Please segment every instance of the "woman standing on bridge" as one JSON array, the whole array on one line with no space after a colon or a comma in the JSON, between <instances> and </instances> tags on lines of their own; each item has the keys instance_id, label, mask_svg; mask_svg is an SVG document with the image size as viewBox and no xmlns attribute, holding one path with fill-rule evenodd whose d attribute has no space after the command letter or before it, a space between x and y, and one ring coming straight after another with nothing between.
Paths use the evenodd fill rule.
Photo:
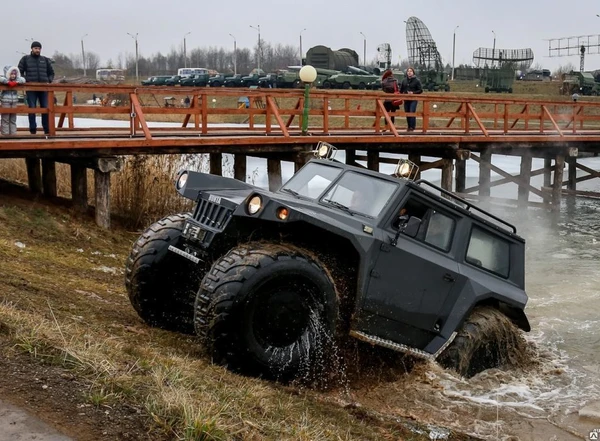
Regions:
<instances>
[{"instance_id":1,"label":"woman standing on bridge","mask_svg":"<svg viewBox=\"0 0 600 441\"><path fill-rule=\"evenodd\" d=\"M18 94L16 90L12 89L19 84L25 83L25 79L21 76L18 68L14 66L12 67L6 66L4 70L4 76L0 76L0 84L8 85L11 89L0 91L0 101L2 108L16 108L18 103ZM2 113L1 118L1 124L0 131L2 135L15 135L17 131L16 119L17 117L16 113Z\"/></svg>"},{"instance_id":2,"label":"woman standing on bridge","mask_svg":"<svg viewBox=\"0 0 600 441\"><path fill-rule=\"evenodd\" d=\"M422 94L423 90L420 80L416 77L414 69L415 68L409 67L406 72L406 76L403 80L400 89L400 94ZM418 101L412 100L404 100L404 111L408 113L412 113L416 112ZM416 117L412 116L406 116L408 126L407 131L414 131L416 127Z\"/></svg>"}]
</instances>

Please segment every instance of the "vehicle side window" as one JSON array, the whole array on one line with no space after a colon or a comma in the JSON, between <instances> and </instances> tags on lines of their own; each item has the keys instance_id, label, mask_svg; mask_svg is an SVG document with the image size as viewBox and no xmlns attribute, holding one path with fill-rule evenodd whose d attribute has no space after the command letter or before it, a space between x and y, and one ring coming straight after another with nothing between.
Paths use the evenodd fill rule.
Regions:
<instances>
[{"instance_id":1,"label":"vehicle side window","mask_svg":"<svg viewBox=\"0 0 600 441\"><path fill-rule=\"evenodd\" d=\"M455 228L456 220L438 211L431 206L412 196L399 210L398 217L393 220L392 228L399 229L404 233L404 228L407 224L410 218L414 217L420 220L418 231L414 234L414 238L444 251L449 251L451 247Z\"/></svg>"},{"instance_id":2,"label":"vehicle side window","mask_svg":"<svg viewBox=\"0 0 600 441\"><path fill-rule=\"evenodd\" d=\"M501 276L507 278L509 274L510 262L510 244L506 241L477 226L473 226L467 250L466 261L471 264Z\"/></svg>"},{"instance_id":3,"label":"vehicle side window","mask_svg":"<svg viewBox=\"0 0 600 441\"><path fill-rule=\"evenodd\" d=\"M455 221L451 218L441 213L432 210L425 232L424 242L446 251L450 249L454 229Z\"/></svg>"}]
</instances>

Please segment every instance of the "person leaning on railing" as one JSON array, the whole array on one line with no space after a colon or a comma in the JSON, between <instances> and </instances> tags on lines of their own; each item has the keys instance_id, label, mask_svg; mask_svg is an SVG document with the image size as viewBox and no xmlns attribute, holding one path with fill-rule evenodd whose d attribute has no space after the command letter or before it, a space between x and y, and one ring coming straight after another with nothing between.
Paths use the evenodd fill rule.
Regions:
<instances>
[{"instance_id":1,"label":"person leaning on railing","mask_svg":"<svg viewBox=\"0 0 600 441\"><path fill-rule=\"evenodd\" d=\"M19 63L18 68L28 83L52 83L54 78L54 71L50 59L41 55L41 43L34 41L31 45L31 53L22 57ZM48 108L48 91L26 91L26 98L28 107L36 108L38 100L41 108ZM29 113L29 129L31 134L35 134L37 130L36 117L35 113ZM48 114L42 114L42 124L45 134L49 134Z\"/></svg>"}]
</instances>

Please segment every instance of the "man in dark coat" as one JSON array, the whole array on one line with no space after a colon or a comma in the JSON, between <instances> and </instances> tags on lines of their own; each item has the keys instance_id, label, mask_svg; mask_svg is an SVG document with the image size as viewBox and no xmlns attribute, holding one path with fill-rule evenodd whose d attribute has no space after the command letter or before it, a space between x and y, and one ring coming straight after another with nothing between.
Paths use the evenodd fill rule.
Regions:
<instances>
[{"instance_id":1,"label":"man in dark coat","mask_svg":"<svg viewBox=\"0 0 600 441\"><path fill-rule=\"evenodd\" d=\"M41 55L41 50L42 46L39 42L35 41L31 44L31 54L23 56L18 65L19 70L28 83L52 83L54 76L54 71L50 59ZM27 91L26 96L28 107L36 108L38 100L41 108L48 108L48 91ZM36 114L30 113L28 116L30 133L35 134L37 129L36 118ZM48 114L42 114L42 124L45 134L49 134Z\"/></svg>"},{"instance_id":2,"label":"man in dark coat","mask_svg":"<svg viewBox=\"0 0 600 441\"><path fill-rule=\"evenodd\" d=\"M406 72L406 76L402 82L400 89L400 94L422 94L423 90L420 80L416 76L413 68L409 67ZM410 113L416 112L418 101L414 100L404 100L404 108L405 112ZM407 131L414 131L416 127L416 117L412 116L406 117L408 126Z\"/></svg>"}]
</instances>

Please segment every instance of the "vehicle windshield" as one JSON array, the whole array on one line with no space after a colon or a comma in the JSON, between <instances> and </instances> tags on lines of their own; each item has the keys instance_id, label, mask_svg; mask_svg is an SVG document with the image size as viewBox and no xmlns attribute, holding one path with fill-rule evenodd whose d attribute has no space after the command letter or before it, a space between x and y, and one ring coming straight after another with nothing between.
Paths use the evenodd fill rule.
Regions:
<instances>
[{"instance_id":1,"label":"vehicle windshield","mask_svg":"<svg viewBox=\"0 0 600 441\"><path fill-rule=\"evenodd\" d=\"M305 166L289 180L280 190L295 195L312 199L317 199L331 183L343 170L339 168L316 163L310 163Z\"/></svg>"},{"instance_id":2,"label":"vehicle windshield","mask_svg":"<svg viewBox=\"0 0 600 441\"><path fill-rule=\"evenodd\" d=\"M378 217L398 186L395 183L354 172L346 172L339 180L322 198L321 201L335 206L341 206L346 207L353 212L374 218Z\"/></svg>"}]
</instances>

